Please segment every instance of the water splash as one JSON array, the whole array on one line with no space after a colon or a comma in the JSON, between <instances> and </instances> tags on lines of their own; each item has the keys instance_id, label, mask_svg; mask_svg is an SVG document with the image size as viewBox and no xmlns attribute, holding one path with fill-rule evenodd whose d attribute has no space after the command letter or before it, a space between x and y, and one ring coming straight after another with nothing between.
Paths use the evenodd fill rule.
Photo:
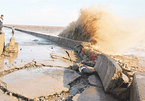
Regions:
<instances>
[{"instance_id":1,"label":"water splash","mask_svg":"<svg viewBox=\"0 0 145 101\"><path fill-rule=\"evenodd\" d=\"M120 53L125 50L136 45L138 42L142 41L145 36L145 30L143 27L145 24L145 20L134 19L129 21L130 20L124 20L117 16L116 16L108 11L101 8L102 9L95 7L88 7L90 8L82 9L80 11L80 15L77 21L71 23L64 31L60 33L60 37L61 36L69 38L76 40L87 41L92 43L93 47L107 54L113 54Z\"/></svg>"}]
</instances>

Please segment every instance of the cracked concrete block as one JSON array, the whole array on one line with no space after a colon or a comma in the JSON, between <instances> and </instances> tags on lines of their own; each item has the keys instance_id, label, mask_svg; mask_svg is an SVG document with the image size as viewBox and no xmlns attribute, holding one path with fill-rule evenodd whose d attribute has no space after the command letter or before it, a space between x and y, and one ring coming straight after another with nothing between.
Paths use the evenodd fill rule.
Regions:
<instances>
[{"instance_id":1,"label":"cracked concrete block","mask_svg":"<svg viewBox=\"0 0 145 101\"><path fill-rule=\"evenodd\" d=\"M113 59L108 56L102 54L98 54L96 60L95 68L102 82L105 92L112 92L114 88L118 87L119 86L123 83L123 81L121 77L122 77L121 72L122 74L122 70L121 68Z\"/></svg>"},{"instance_id":2,"label":"cracked concrete block","mask_svg":"<svg viewBox=\"0 0 145 101\"><path fill-rule=\"evenodd\" d=\"M132 85L130 89L130 101L145 101L145 72L140 73L142 72L137 72L139 73L135 73L133 77L134 79Z\"/></svg>"},{"instance_id":3,"label":"cracked concrete block","mask_svg":"<svg viewBox=\"0 0 145 101\"><path fill-rule=\"evenodd\" d=\"M79 68L79 66L77 64L74 64L74 65L67 68L70 69L77 71Z\"/></svg>"},{"instance_id":4,"label":"cracked concrete block","mask_svg":"<svg viewBox=\"0 0 145 101\"><path fill-rule=\"evenodd\" d=\"M80 89L82 89L86 87L86 85L82 83L80 83L74 86L70 89L69 93L74 96L75 94L80 93Z\"/></svg>"},{"instance_id":5,"label":"cracked concrete block","mask_svg":"<svg viewBox=\"0 0 145 101\"><path fill-rule=\"evenodd\" d=\"M91 75L90 77L89 75L88 81L89 79L89 83L95 86L103 88L101 87L103 87L101 81L99 77L95 75Z\"/></svg>"},{"instance_id":6,"label":"cracked concrete block","mask_svg":"<svg viewBox=\"0 0 145 101\"><path fill-rule=\"evenodd\" d=\"M63 91L68 91L70 87L69 84L70 83L79 77L81 76L74 71L69 69L68 69L53 67L42 67L40 68L35 68L27 69L16 71L2 77L1 76L1 80L7 84L7 89L8 89L13 92L17 93L32 99L37 97L44 96L52 95L57 93L58 94L62 92Z\"/></svg>"},{"instance_id":7,"label":"cracked concrete block","mask_svg":"<svg viewBox=\"0 0 145 101\"><path fill-rule=\"evenodd\" d=\"M120 101L109 94L105 94L102 88L92 87L92 86L88 88L87 88L80 94L78 94L73 97L73 101Z\"/></svg>"}]
</instances>

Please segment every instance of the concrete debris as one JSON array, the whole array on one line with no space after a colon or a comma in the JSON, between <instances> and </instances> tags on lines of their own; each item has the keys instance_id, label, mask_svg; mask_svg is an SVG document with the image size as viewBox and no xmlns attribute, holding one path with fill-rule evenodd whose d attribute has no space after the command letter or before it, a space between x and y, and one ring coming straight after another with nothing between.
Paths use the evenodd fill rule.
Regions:
<instances>
[{"instance_id":1,"label":"concrete debris","mask_svg":"<svg viewBox=\"0 0 145 101\"><path fill-rule=\"evenodd\" d=\"M81 67L80 67L79 71L83 72L81 73L86 73L91 74L96 72L96 71L93 67L87 66L83 66Z\"/></svg>"},{"instance_id":2,"label":"concrete debris","mask_svg":"<svg viewBox=\"0 0 145 101\"><path fill-rule=\"evenodd\" d=\"M102 88L92 87L92 86L87 88L80 94L78 94L73 97L73 101L120 101L118 100L117 99L113 97L108 94L105 94Z\"/></svg>"},{"instance_id":3,"label":"concrete debris","mask_svg":"<svg viewBox=\"0 0 145 101\"><path fill-rule=\"evenodd\" d=\"M79 65L77 64L72 65L74 66L69 66L68 69L71 69L77 71L79 69Z\"/></svg>"},{"instance_id":4,"label":"concrete debris","mask_svg":"<svg viewBox=\"0 0 145 101\"><path fill-rule=\"evenodd\" d=\"M88 77L88 76L84 74L85 75L83 75L77 79L73 81L73 82L69 84L70 86L70 91L69 89L70 96L67 97L65 101L72 101L73 96L76 96L74 95L79 94L83 92L85 88L89 86Z\"/></svg>"},{"instance_id":5,"label":"concrete debris","mask_svg":"<svg viewBox=\"0 0 145 101\"><path fill-rule=\"evenodd\" d=\"M81 72L79 73L84 73L91 74L95 72L96 72L94 68L95 67L91 67L80 63L77 63L72 66L68 67L68 69L72 69L73 70Z\"/></svg>"},{"instance_id":6,"label":"concrete debris","mask_svg":"<svg viewBox=\"0 0 145 101\"><path fill-rule=\"evenodd\" d=\"M124 83L128 83L129 82L129 78L123 73L122 72L122 76Z\"/></svg>"},{"instance_id":7,"label":"concrete debris","mask_svg":"<svg viewBox=\"0 0 145 101\"><path fill-rule=\"evenodd\" d=\"M98 73L98 75L99 75L103 85L105 92L112 92L114 88L119 87L121 83L122 85L123 81L121 77L122 70L118 64L116 64L116 62L112 59L102 54L98 54L96 61L96 63L95 68Z\"/></svg>"},{"instance_id":8,"label":"concrete debris","mask_svg":"<svg viewBox=\"0 0 145 101\"><path fill-rule=\"evenodd\" d=\"M133 82L131 86L130 93L130 101L145 101L145 95L144 93L145 89L145 85L144 87L145 83L145 72L140 73L142 72L137 72L139 73L135 73L133 77L134 78Z\"/></svg>"},{"instance_id":9,"label":"concrete debris","mask_svg":"<svg viewBox=\"0 0 145 101\"><path fill-rule=\"evenodd\" d=\"M101 81L99 77L95 75L90 75L92 76L89 76L88 80L90 84L100 88L103 88Z\"/></svg>"},{"instance_id":10,"label":"concrete debris","mask_svg":"<svg viewBox=\"0 0 145 101\"><path fill-rule=\"evenodd\" d=\"M100 78L104 88L105 92L108 92L113 94L119 97L124 100L128 99L129 95L128 90L132 82L132 77L133 73L131 71L130 67L129 67L121 62L117 62L112 58L111 57L98 52L94 53L93 53L87 49L89 48L85 48L82 46L77 46L75 50L82 59L82 63L89 66L94 67ZM83 65L83 68L80 68L81 72L86 69Z\"/></svg>"},{"instance_id":11,"label":"concrete debris","mask_svg":"<svg viewBox=\"0 0 145 101\"><path fill-rule=\"evenodd\" d=\"M87 68L83 66L79 68L79 72L82 73L83 69Z\"/></svg>"}]
</instances>

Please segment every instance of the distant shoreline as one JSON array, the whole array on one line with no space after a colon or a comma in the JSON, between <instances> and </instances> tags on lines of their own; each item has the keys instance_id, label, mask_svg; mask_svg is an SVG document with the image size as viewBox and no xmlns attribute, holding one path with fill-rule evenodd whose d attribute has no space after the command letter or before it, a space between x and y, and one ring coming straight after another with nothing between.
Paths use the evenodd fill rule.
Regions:
<instances>
[{"instance_id":1,"label":"distant shoreline","mask_svg":"<svg viewBox=\"0 0 145 101\"><path fill-rule=\"evenodd\" d=\"M11 27L15 26L13 27L27 30L40 32L47 33L51 33L56 34L57 33L58 34L64 30L65 28L66 27L54 26L44 26L30 25L22 25L8 24L3 25L6 26Z\"/></svg>"},{"instance_id":2,"label":"distant shoreline","mask_svg":"<svg viewBox=\"0 0 145 101\"><path fill-rule=\"evenodd\" d=\"M10 24L3 24L6 26L11 26L9 27L15 26L15 27L28 28L26 27L31 28L40 28L51 29L55 28L56 30L56 28L60 29L64 29L66 27L58 26L45 26L31 25L24 25Z\"/></svg>"}]
</instances>

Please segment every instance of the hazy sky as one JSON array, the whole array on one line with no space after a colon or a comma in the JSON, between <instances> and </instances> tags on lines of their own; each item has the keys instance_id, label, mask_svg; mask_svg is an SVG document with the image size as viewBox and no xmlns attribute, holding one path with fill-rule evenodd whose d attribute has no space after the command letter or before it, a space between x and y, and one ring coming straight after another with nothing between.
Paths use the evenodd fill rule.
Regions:
<instances>
[{"instance_id":1,"label":"hazy sky","mask_svg":"<svg viewBox=\"0 0 145 101\"><path fill-rule=\"evenodd\" d=\"M118 15L122 16L131 17L145 16L145 0L0 0L0 14L4 14L4 23L9 24L15 24L36 25L55 26L67 26L70 22L75 20L78 18L79 14L79 10L82 8L86 8L91 5L96 5L96 6L100 5L110 9L115 13Z\"/></svg>"}]
</instances>

